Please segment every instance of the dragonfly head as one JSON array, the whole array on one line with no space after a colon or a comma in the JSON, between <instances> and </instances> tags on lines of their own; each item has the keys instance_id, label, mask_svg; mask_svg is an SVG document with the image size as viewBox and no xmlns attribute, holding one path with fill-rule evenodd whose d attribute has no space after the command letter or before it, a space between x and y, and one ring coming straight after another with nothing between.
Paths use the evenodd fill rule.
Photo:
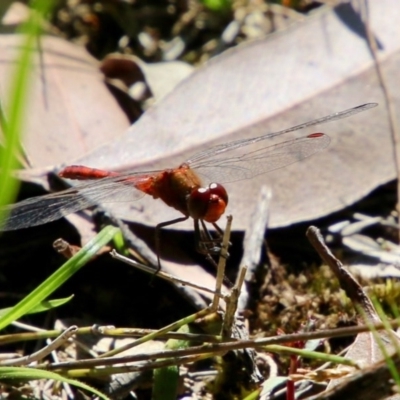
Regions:
<instances>
[{"instance_id":1,"label":"dragonfly head","mask_svg":"<svg viewBox=\"0 0 400 400\"><path fill-rule=\"evenodd\" d=\"M193 219L201 219L207 222L216 222L225 211L225 209L228 203L228 195L225 189L222 185L215 183L211 183L208 187L204 188L200 187L193 190L188 197L187 201L189 214Z\"/></svg>"}]
</instances>

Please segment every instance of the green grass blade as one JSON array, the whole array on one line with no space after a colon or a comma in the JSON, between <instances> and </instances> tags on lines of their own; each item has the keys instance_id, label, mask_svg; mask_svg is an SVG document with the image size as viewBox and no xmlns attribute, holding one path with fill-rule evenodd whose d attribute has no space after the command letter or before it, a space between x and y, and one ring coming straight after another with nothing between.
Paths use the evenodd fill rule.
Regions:
<instances>
[{"instance_id":1,"label":"green grass blade","mask_svg":"<svg viewBox=\"0 0 400 400\"><path fill-rule=\"evenodd\" d=\"M29 311L29 314L39 313L40 312L44 312L54 308L59 307L65 304L71 300L74 296L72 295L67 298L52 300L44 300ZM0 317L4 315L12 309L14 307L9 307L1 309L0 310Z\"/></svg>"},{"instance_id":2,"label":"green grass blade","mask_svg":"<svg viewBox=\"0 0 400 400\"><path fill-rule=\"evenodd\" d=\"M67 383L74 386L88 391L105 400L110 400L107 396L90 386L74 379L70 379L56 373L48 371L36 369L23 367L0 367L0 381L4 379L22 379L26 380L41 379L50 379L58 381Z\"/></svg>"},{"instance_id":3,"label":"green grass blade","mask_svg":"<svg viewBox=\"0 0 400 400\"><path fill-rule=\"evenodd\" d=\"M152 400L174 400L177 398L179 383L179 366L173 364L172 366L155 369L153 375L153 387ZM186 340L169 339L165 345L165 349L172 350L188 348L190 343ZM187 333L192 333L188 325L184 325L176 332Z\"/></svg>"},{"instance_id":4,"label":"green grass blade","mask_svg":"<svg viewBox=\"0 0 400 400\"><path fill-rule=\"evenodd\" d=\"M88 243L76 254L64 264L40 285L16 305L8 312L0 318L0 329L2 329L13 321L30 312L33 308L37 306L72 276L90 260L104 245L108 243L119 230L120 229L110 226L108 226L101 231L97 236Z\"/></svg>"},{"instance_id":5,"label":"green grass blade","mask_svg":"<svg viewBox=\"0 0 400 400\"><path fill-rule=\"evenodd\" d=\"M12 171L16 168L18 164L16 156L19 145L21 134L24 128L24 122L27 111L27 100L30 84L30 74L33 56L41 31L41 26L45 16L51 8L53 2L48 0L37 0L31 4L32 10L26 23L21 26L20 31L23 35L21 37L21 44L19 57L15 62L15 69L11 81L8 105L6 111L3 104L0 103L1 127L4 132L4 143L5 145L0 154L0 206L11 203L15 200L16 195L18 188L18 183L12 176Z\"/></svg>"}]
</instances>

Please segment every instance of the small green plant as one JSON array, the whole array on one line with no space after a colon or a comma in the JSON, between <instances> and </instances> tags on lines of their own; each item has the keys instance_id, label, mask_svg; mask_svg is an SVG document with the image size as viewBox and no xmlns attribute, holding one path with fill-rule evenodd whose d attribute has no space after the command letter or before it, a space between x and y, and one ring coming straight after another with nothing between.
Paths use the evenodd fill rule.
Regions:
<instances>
[{"instance_id":1,"label":"small green plant","mask_svg":"<svg viewBox=\"0 0 400 400\"><path fill-rule=\"evenodd\" d=\"M15 68L11 77L7 104L0 102L0 127L3 133L4 139L4 147L0 149L0 207L13 202L15 199L19 186L18 182L13 176L13 172L19 165L17 154L20 148L20 140L24 126L24 117L27 113L27 101L30 84L30 72L34 53L37 52L37 43L39 43L43 22L47 14L53 5L53 1L45 0L36 0L31 3L31 12L26 22L22 24L18 31L21 35L21 43L19 56L15 61ZM0 222L6 218L6 213L0 213Z\"/></svg>"}]
</instances>

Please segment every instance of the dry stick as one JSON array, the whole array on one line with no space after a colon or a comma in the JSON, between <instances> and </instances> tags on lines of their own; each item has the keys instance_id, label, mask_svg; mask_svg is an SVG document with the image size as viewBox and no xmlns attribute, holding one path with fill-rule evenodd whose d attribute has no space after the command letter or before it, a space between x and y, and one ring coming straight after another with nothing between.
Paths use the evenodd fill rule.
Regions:
<instances>
[{"instance_id":1,"label":"dry stick","mask_svg":"<svg viewBox=\"0 0 400 400\"><path fill-rule=\"evenodd\" d=\"M46 364L37 366L46 370L77 369L82 369L91 368L99 366L122 364L159 359L169 359L173 361L184 356L207 355L207 357L225 353L232 350L238 350L248 348L258 348L261 350L283 354L304 356L303 350L285 346L273 345L272 342L286 344L289 337L305 339L305 335L296 335L288 335L262 339L242 340L217 344L209 344L187 348L188 349L150 351L144 354L139 354L117 357L100 358L70 362L62 362L50 365ZM333 355L330 355L325 358L332 362L337 362L353 366L357 366L356 362ZM312 338L327 338L326 330L320 332L310 333L308 336ZM308 356L315 355L315 358L323 356L322 353L307 351ZM137 370L136 364L131 366L133 370ZM286 340L284 343L282 339Z\"/></svg>"},{"instance_id":2,"label":"dry stick","mask_svg":"<svg viewBox=\"0 0 400 400\"><path fill-rule=\"evenodd\" d=\"M147 362L137 363L133 365L125 365L118 367L110 367L94 369L82 368L81 369L77 368L74 369L68 368L67 376L72 377L80 377L78 378L88 377L93 378L103 376L108 376L111 374L118 374L143 371L156 368L186 364L190 362L195 362L204 359L210 358L215 356L218 353L214 351L209 353L204 352L194 356L185 356L173 359L167 358L164 360L160 360ZM298 355L301 350L290 347L279 346L279 348L266 347L264 351L279 353L279 354ZM356 365L349 360L341 359L336 361L355 367ZM60 369L49 368L54 370L57 372L61 373L64 368ZM320 355L322 353L315 353L316 355Z\"/></svg>"},{"instance_id":3,"label":"dry stick","mask_svg":"<svg viewBox=\"0 0 400 400\"><path fill-rule=\"evenodd\" d=\"M240 295L242 291L243 285L247 271L247 267L242 267L239 272L235 285L231 290L229 296L225 299L226 307L221 330L221 336L222 340L236 339L237 340L246 340L249 336L248 328L244 322L242 316L237 307ZM249 385L255 384L256 385L264 380L263 374L259 370L255 362L256 356L256 351L252 348L243 348L245 349L234 351L235 356L234 356L238 363L243 363L245 366L242 373L246 373Z\"/></svg>"},{"instance_id":4,"label":"dry stick","mask_svg":"<svg viewBox=\"0 0 400 400\"><path fill-rule=\"evenodd\" d=\"M246 267L241 267L238 277L234 286L231 290L229 296L225 299L226 303L226 307L225 314L222 326L221 335L223 339L227 338L231 338L232 334L232 327L235 321L235 315L237 308L239 297L241 293L241 289L243 285L247 269Z\"/></svg>"},{"instance_id":5,"label":"dry stick","mask_svg":"<svg viewBox=\"0 0 400 400\"><path fill-rule=\"evenodd\" d=\"M383 330L388 328L381 321L370 325L360 325L343 328L338 328L316 332L305 332L307 333L285 335L269 338L268 344L286 343L301 340L306 340L330 337L334 337L353 336L359 333L371 331L371 327L377 330ZM75 332L77 336L92 334L101 335L108 337L139 337L154 332L154 330L146 329L124 328L118 328L107 326L101 327L93 326L81 327ZM3 335L0 336L0 343L1 345L23 341L43 339L59 336L64 331L58 330L51 330L49 331L43 331L36 333L23 333ZM188 338L188 340L204 342L219 342L224 341L218 336L199 334L183 334L175 332L168 332L160 337L166 339L171 338L182 339ZM387 323L394 329L400 328L400 320L394 320ZM237 339L225 340L225 342L236 342ZM314 336L316 334L319 336Z\"/></svg>"},{"instance_id":6,"label":"dry stick","mask_svg":"<svg viewBox=\"0 0 400 400\"><path fill-rule=\"evenodd\" d=\"M72 245L60 237L59 239L56 239L53 243L53 247L56 251L67 259L69 259L73 257L81 248L77 246Z\"/></svg>"},{"instance_id":7,"label":"dry stick","mask_svg":"<svg viewBox=\"0 0 400 400\"><path fill-rule=\"evenodd\" d=\"M246 283L242 288L238 303L238 311L240 312L248 308L248 305L250 296L248 292L247 284L251 285L254 280L255 275L261 259L261 250L262 248L269 217L269 210L271 198L272 196L270 188L263 185L261 188L256 204L256 208L252 214L250 223L246 230L244 241L244 254L242 260L242 265L245 265L249 269L245 279Z\"/></svg>"},{"instance_id":8,"label":"dry stick","mask_svg":"<svg viewBox=\"0 0 400 400\"><path fill-rule=\"evenodd\" d=\"M132 337L141 337L145 335L149 334L156 331L152 329L130 328L117 328L113 326L99 326L95 325L91 327L94 335L100 336L121 338ZM178 332L169 332L165 334L159 339L171 339L184 340L196 342L207 343L221 343L221 337L209 334L188 333Z\"/></svg>"},{"instance_id":9,"label":"dry stick","mask_svg":"<svg viewBox=\"0 0 400 400\"><path fill-rule=\"evenodd\" d=\"M232 216L227 216L227 225L224 233L220 256L217 270L216 289L212 290L206 287L176 277L163 271L157 272L157 277L174 283L178 283L184 286L187 286L210 293L215 294L213 303L218 303L220 297L224 298L228 295L221 291L223 279L225 274L225 268L228 251L232 220ZM154 268L137 262L119 254L114 249L109 253L112 257L129 265L151 274L154 274Z\"/></svg>"},{"instance_id":10,"label":"dry stick","mask_svg":"<svg viewBox=\"0 0 400 400\"><path fill-rule=\"evenodd\" d=\"M246 340L249 336L248 330L242 318L244 310L249 307L249 301L250 297L249 290L253 287L256 280L256 274L260 264L265 234L266 229L269 217L269 208L271 196L271 190L263 185L260 189L259 194L255 200L255 206L246 230L244 241L244 254L241 263L246 267L241 268L238 274L235 286L232 290L229 298L226 302L226 311L221 332L222 339L233 337L239 340ZM257 384L264 379L258 368L255 361L256 355L254 348L247 348L240 351L235 352L236 356L246 365L246 372L248 375L249 382Z\"/></svg>"},{"instance_id":11,"label":"dry stick","mask_svg":"<svg viewBox=\"0 0 400 400\"><path fill-rule=\"evenodd\" d=\"M365 312L370 320L377 321L377 313L371 301L368 297L363 289L350 273L346 270L341 262L336 258L325 244L321 234L317 227L312 226L308 228L306 235L310 242L323 260L335 274L340 283L340 287L345 291L347 296L355 303L359 305Z\"/></svg>"},{"instance_id":12,"label":"dry stick","mask_svg":"<svg viewBox=\"0 0 400 400\"><path fill-rule=\"evenodd\" d=\"M77 329L76 336L92 335L110 337L141 337L155 331L151 329L129 328L124 327L118 328L114 326L104 326L92 325L94 326L81 327ZM10 334L0 335L0 345L32 340L39 340L57 337L64 331L60 329L48 330L34 328L33 332L25 332ZM194 334L175 332L170 332L165 334L160 338L165 339L171 339L186 340L204 342L220 342L221 340L218 336L205 334ZM76 344L93 357L97 357L99 355L86 346L82 344L79 340L75 339ZM14 321L11 325L19 327L22 329L27 329L25 324L17 323ZM32 330L32 327L27 328Z\"/></svg>"},{"instance_id":13,"label":"dry stick","mask_svg":"<svg viewBox=\"0 0 400 400\"><path fill-rule=\"evenodd\" d=\"M74 398L74 394L71 387L69 383L65 382L61 382L62 387L63 386L65 393L66 397L72 399ZM53 350L51 353L52 358L53 362L60 362L57 351ZM45 388L44 392L50 389L54 384L55 383L51 381L53 380L48 380L45 384ZM46 344L50 345L51 341L51 339L46 339ZM77 341L74 341L76 345L77 345ZM76 326L75 332L77 331L77 327ZM66 326L65 329L69 329ZM73 341L72 339L71 342Z\"/></svg>"},{"instance_id":14,"label":"dry stick","mask_svg":"<svg viewBox=\"0 0 400 400\"><path fill-rule=\"evenodd\" d=\"M210 307L204 309L164 327L164 328L153 332L138 339L133 342L110 351L103 354L96 360L104 361L105 358L110 357L137 346L148 341L153 340L161 336L170 331L178 329L182 326L193 322L198 319L210 314L215 311L215 310Z\"/></svg>"},{"instance_id":15,"label":"dry stick","mask_svg":"<svg viewBox=\"0 0 400 400\"><path fill-rule=\"evenodd\" d=\"M123 374L135 372L140 372L154 369L191 363L210 358L214 356L214 353L203 353L203 354L180 357L179 359L163 359L154 361L137 363L133 365L125 365L118 367L91 369L71 369L67 371L66 375L71 378L85 378L83 377L93 378L108 377L112 374ZM61 370L55 369L55 372L61 372Z\"/></svg>"},{"instance_id":16,"label":"dry stick","mask_svg":"<svg viewBox=\"0 0 400 400\"><path fill-rule=\"evenodd\" d=\"M71 326L63 332L60 336L55 339L49 344L43 348L36 352L27 356L12 360L8 360L1 362L1 366L14 366L25 365L33 362L42 359L61 346L75 334L78 328L77 326Z\"/></svg>"},{"instance_id":17,"label":"dry stick","mask_svg":"<svg viewBox=\"0 0 400 400\"><path fill-rule=\"evenodd\" d=\"M370 328L366 326L351 327L304 333L299 333L260 339L250 340L237 340L217 345L196 346L188 349L148 352L145 354L132 355L120 357L102 358L69 362L64 362L49 365L47 364L39 365L38 368L42 368L48 370L56 370L87 369L99 366L103 367L109 365L142 361L173 357L192 356L198 354L222 353L231 350L241 349L250 347L263 349L266 346L273 344L301 341L331 337L340 337L353 335L362 332L370 331ZM123 371L121 366L120 372L128 372L141 369L136 365L126 367ZM390 325L395 328L400 326L400 320L391 321ZM383 323L372 324L377 329L386 329ZM88 374L93 371L87 371Z\"/></svg>"},{"instance_id":18,"label":"dry stick","mask_svg":"<svg viewBox=\"0 0 400 400\"><path fill-rule=\"evenodd\" d=\"M214 294L216 292L209 288L176 277L161 270L157 273L157 277L165 280L171 282L180 284L184 286L189 286L199 290ZM151 274L154 274L154 268L140 263L127 257L123 256L116 252L116 250L112 250L110 253L111 256L116 259L138 269ZM222 297L224 297L228 294L222 292Z\"/></svg>"},{"instance_id":19,"label":"dry stick","mask_svg":"<svg viewBox=\"0 0 400 400\"><path fill-rule=\"evenodd\" d=\"M400 140L399 127L397 123L395 107L388 87L385 81L386 80L379 61L377 53L377 42L370 27L367 1L361 2L361 17L363 18L365 26L369 49L373 58L377 74L384 96L386 109L388 110L388 114L391 134L393 143L393 154L396 166L397 182L397 210L400 214L400 186L399 182L400 176ZM399 231L399 242L400 240L400 225L398 227ZM400 218L398 218L398 223L400 223Z\"/></svg>"},{"instance_id":20,"label":"dry stick","mask_svg":"<svg viewBox=\"0 0 400 400\"><path fill-rule=\"evenodd\" d=\"M22 330L26 330L31 332L25 332L6 335L0 335L0 345L17 342L19 341L36 340L49 339L60 335L68 328L64 325L62 329L48 330L17 321L13 321L12 325ZM80 341L76 338L74 338L74 344L85 352L93 357L97 357L99 355L85 344ZM93 333L93 327L79 327L74 334L79 335L89 334Z\"/></svg>"},{"instance_id":21,"label":"dry stick","mask_svg":"<svg viewBox=\"0 0 400 400\"><path fill-rule=\"evenodd\" d=\"M305 341L315 339L325 339L328 337L341 337L350 336L362 332L370 331L369 326L356 326L350 327L324 330L312 332L300 333L257 339L239 340L233 339L229 342L192 347L187 349L148 352L145 354L139 354L117 357L102 358L76 361L72 362L63 362L56 364L40 366L44 368L52 370L61 368L65 369L90 368L92 367L132 362L162 358L183 356L190 355L215 352L214 353L223 352L251 347L254 348L262 348L269 345L282 344L299 341ZM377 323L372 325L378 330L382 330L387 329L383 323ZM400 327L400 319L389 323L392 327Z\"/></svg>"},{"instance_id":22,"label":"dry stick","mask_svg":"<svg viewBox=\"0 0 400 400\"><path fill-rule=\"evenodd\" d=\"M215 293L212 304L211 303L211 308L215 310L218 308L220 298L222 295L221 291L225 274L226 261L228 256L229 242L231 230L232 220L232 216L228 214L227 219L227 224L224 233L222 243L221 250L218 263L216 281Z\"/></svg>"}]
</instances>

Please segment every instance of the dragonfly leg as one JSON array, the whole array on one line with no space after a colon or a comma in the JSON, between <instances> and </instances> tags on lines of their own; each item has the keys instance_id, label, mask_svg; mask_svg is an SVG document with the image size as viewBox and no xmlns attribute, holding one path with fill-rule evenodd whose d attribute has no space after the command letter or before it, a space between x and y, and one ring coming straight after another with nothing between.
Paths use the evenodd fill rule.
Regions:
<instances>
[{"instance_id":1,"label":"dragonfly leg","mask_svg":"<svg viewBox=\"0 0 400 400\"><path fill-rule=\"evenodd\" d=\"M201 225L203 229L200 229L199 220L194 220L195 235L196 245L196 250L201 254L205 255L207 261L208 261L217 269L218 267L217 262L213 259L212 255L221 256L221 245L223 233L223 230L214 223L213 225L217 231L217 237L213 238L204 221L200 220ZM233 285L228 278L224 276L223 280L227 287L233 287ZM228 258L230 254L226 254L226 258Z\"/></svg>"},{"instance_id":2,"label":"dragonfly leg","mask_svg":"<svg viewBox=\"0 0 400 400\"><path fill-rule=\"evenodd\" d=\"M190 217L186 216L185 217L181 217L176 219L164 222L156 225L155 230L155 246L157 257L157 269L154 275L158 275L157 274L161 269L160 253L161 243L160 244L161 229L164 227L178 223L186 220Z\"/></svg>"},{"instance_id":3,"label":"dragonfly leg","mask_svg":"<svg viewBox=\"0 0 400 400\"><path fill-rule=\"evenodd\" d=\"M220 237L219 238L221 242L222 240L222 238L224 234L224 231L216 224L218 223L213 222L212 224L217 231ZM230 241L228 244L229 248L232 244ZM228 252L227 257L229 257L229 253ZM220 247L218 251L220 252L221 248L220 250Z\"/></svg>"},{"instance_id":4,"label":"dragonfly leg","mask_svg":"<svg viewBox=\"0 0 400 400\"><path fill-rule=\"evenodd\" d=\"M217 237L213 237L207 227L204 221L200 219L201 226L200 230L199 220L195 220L195 232L196 250L200 253L206 255L209 260L214 264L215 264L214 260L211 257L211 255L220 255L221 248L221 244L223 233L223 231L217 224L213 223L213 225L217 231Z\"/></svg>"}]
</instances>

